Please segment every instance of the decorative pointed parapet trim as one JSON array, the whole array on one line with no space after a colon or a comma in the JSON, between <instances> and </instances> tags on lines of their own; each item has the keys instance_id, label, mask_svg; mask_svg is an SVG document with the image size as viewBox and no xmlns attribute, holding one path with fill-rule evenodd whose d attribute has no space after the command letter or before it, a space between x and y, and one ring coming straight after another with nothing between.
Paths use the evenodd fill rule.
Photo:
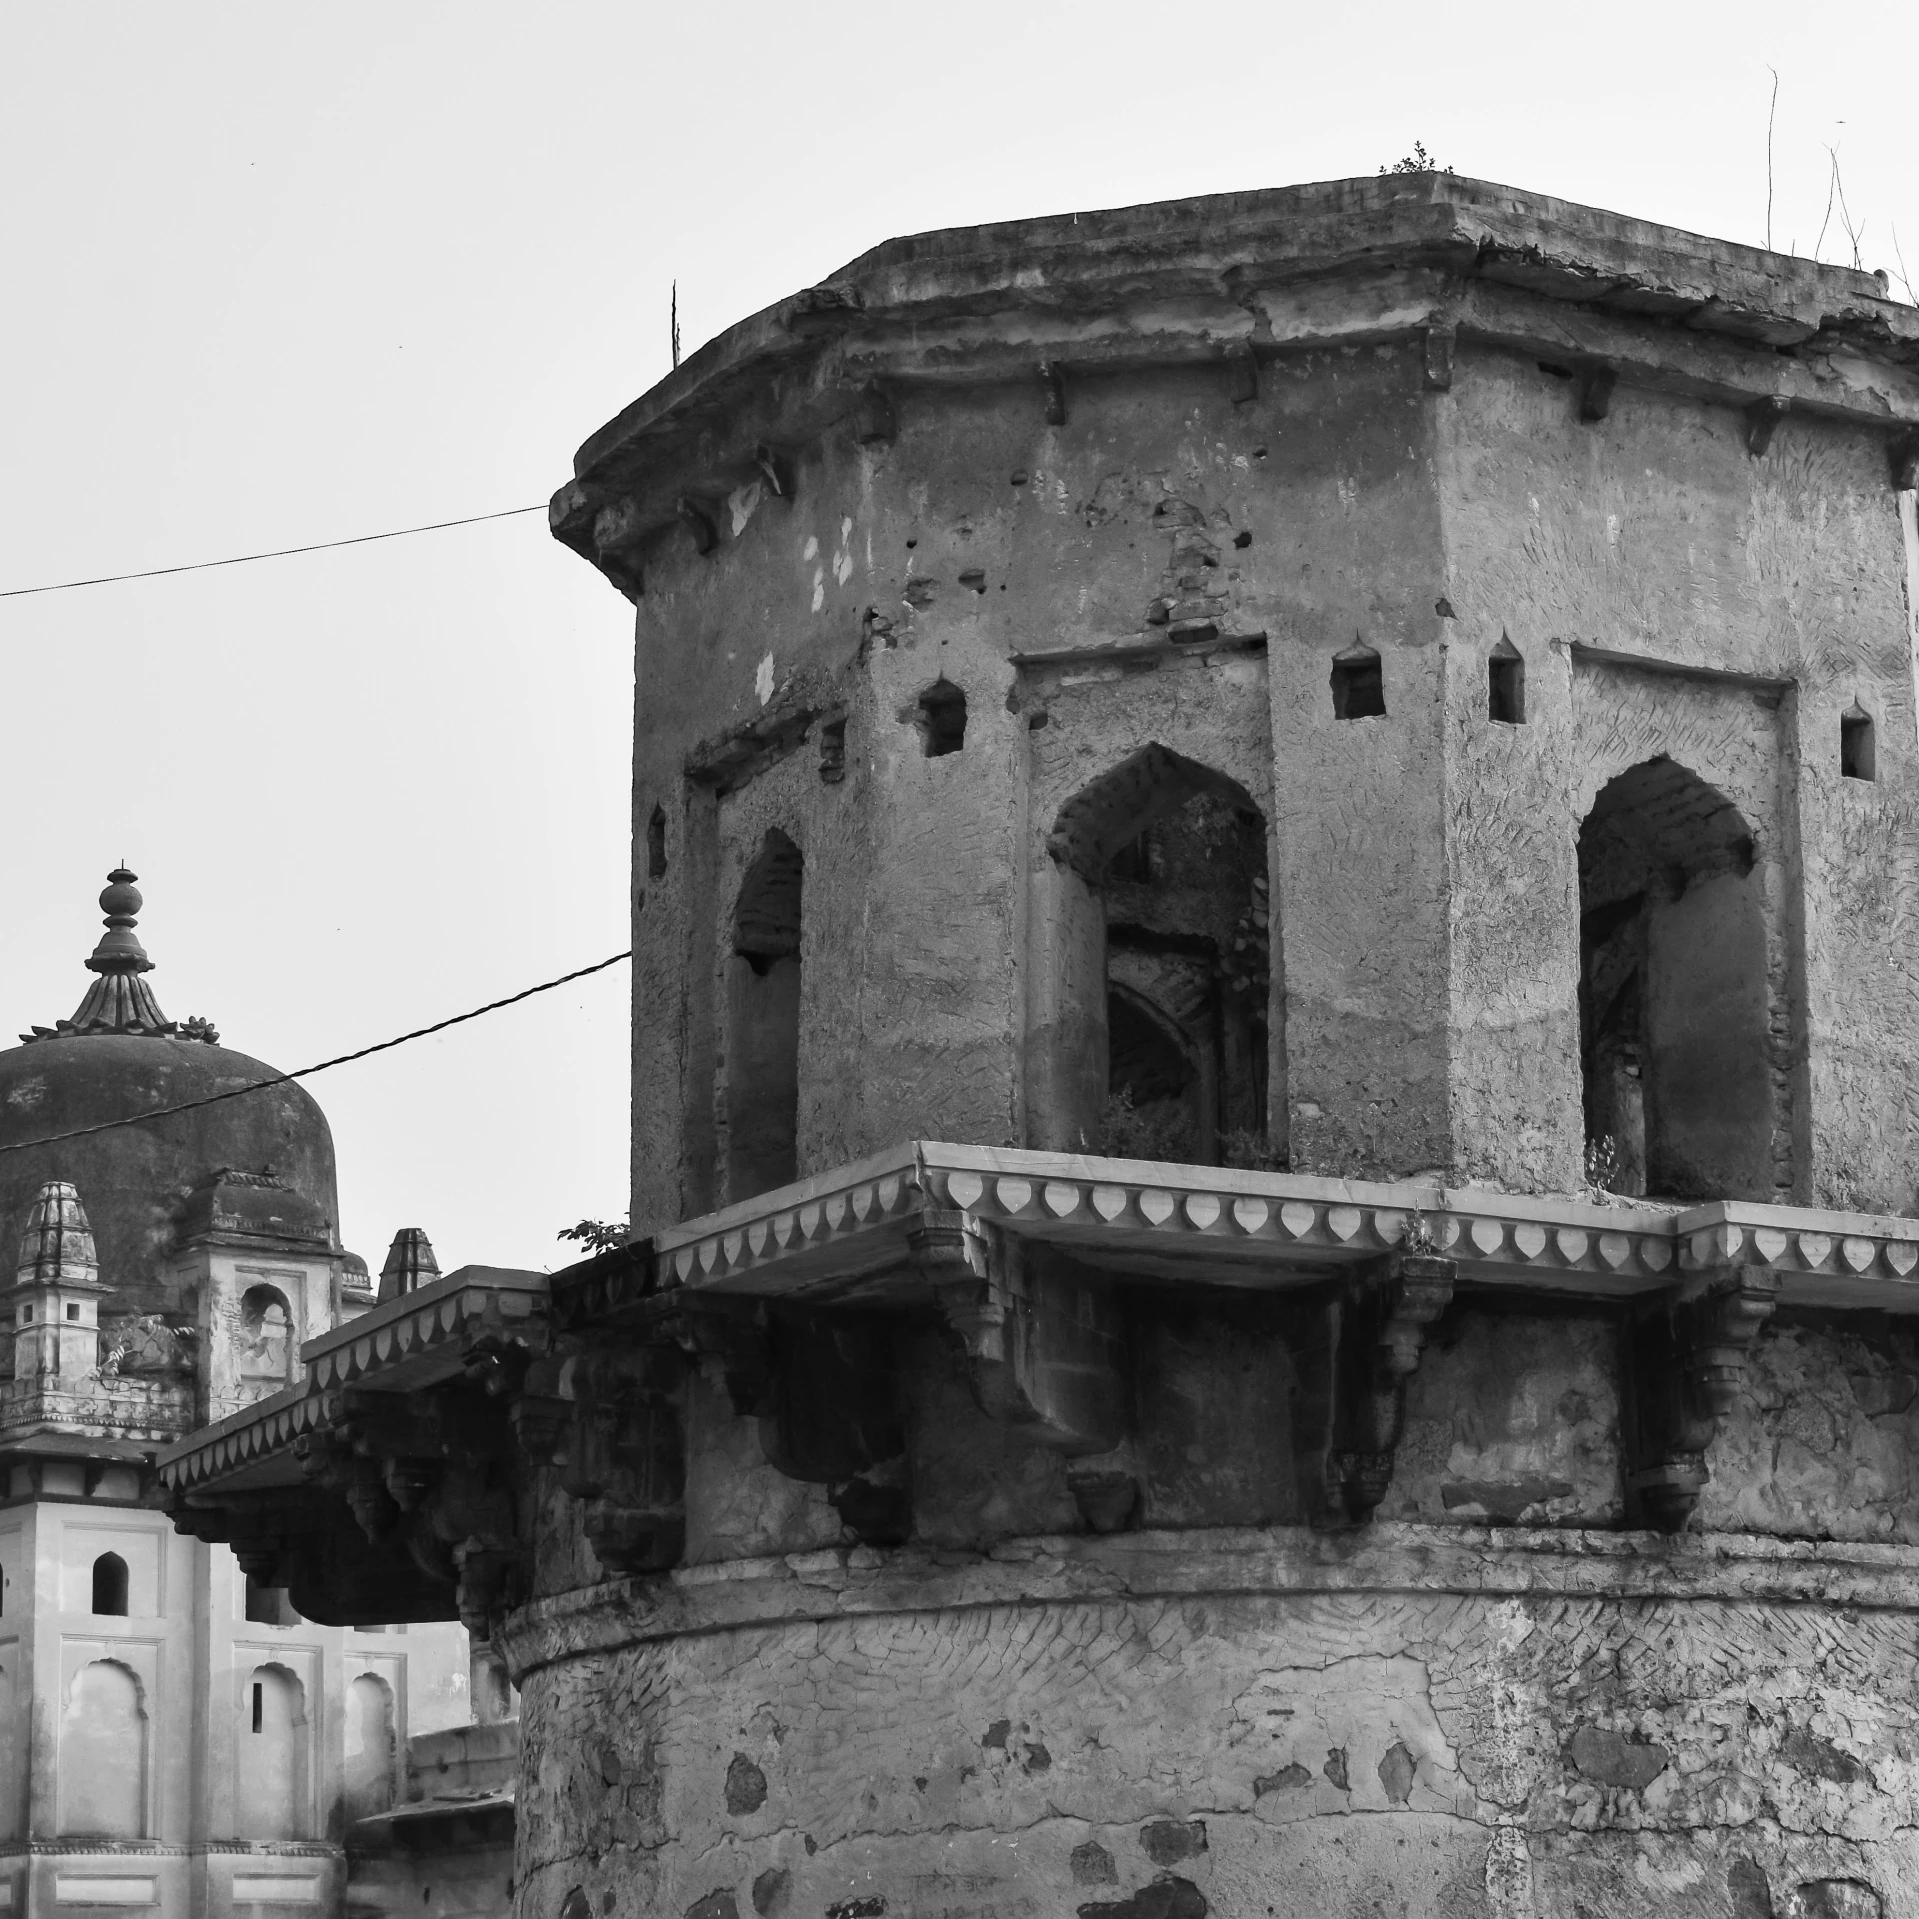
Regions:
<instances>
[{"instance_id":1,"label":"decorative pointed parapet trim","mask_svg":"<svg viewBox=\"0 0 1919 1919\"><path fill-rule=\"evenodd\" d=\"M1760 1264L1775 1270L1781 1285L1781 1304L1841 1309L1919 1312L1919 1219L1862 1215L1721 1201L1681 1212L1674 1222L1680 1272L1697 1273L1737 1264Z\"/></svg>"},{"instance_id":2,"label":"decorative pointed parapet trim","mask_svg":"<svg viewBox=\"0 0 1919 1919\"><path fill-rule=\"evenodd\" d=\"M469 1265L417 1291L380 1304L345 1325L306 1342L300 1349L314 1391L352 1385L377 1374L383 1387L424 1385L460 1373L475 1342L503 1332L523 1344L542 1330L548 1283L544 1274Z\"/></svg>"},{"instance_id":3,"label":"decorative pointed parapet trim","mask_svg":"<svg viewBox=\"0 0 1919 1919\"><path fill-rule=\"evenodd\" d=\"M1625 1300L1669 1289L1689 1270L1751 1256L1780 1272L1783 1304L1919 1314L1919 1221L1722 1202L1686 1209L1398 1183L1368 1182L917 1141L670 1228L655 1237L650 1265L628 1264L624 1299L603 1287L601 1304L613 1311L653 1290L687 1289L846 1302L906 1298L925 1286L913 1266L908 1239L931 1214L960 1216L1058 1246L1112 1274L1150 1273L1164 1279L1263 1287L1311 1284L1403 1246L1421 1246L1456 1262L1460 1281L1483 1287Z\"/></svg>"}]
</instances>

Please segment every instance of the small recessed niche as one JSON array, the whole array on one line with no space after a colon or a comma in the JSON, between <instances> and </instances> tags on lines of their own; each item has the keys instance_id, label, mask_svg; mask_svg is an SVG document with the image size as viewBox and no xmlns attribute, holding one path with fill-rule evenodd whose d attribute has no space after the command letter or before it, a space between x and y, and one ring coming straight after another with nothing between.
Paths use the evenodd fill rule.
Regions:
<instances>
[{"instance_id":1,"label":"small recessed niche","mask_svg":"<svg viewBox=\"0 0 1919 1919\"><path fill-rule=\"evenodd\" d=\"M1523 658L1507 636L1503 636L1493 649L1488 659L1488 714L1491 721L1507 724L1523 724L1526 720L1525 689L1525 668Z\"/></svg>"},{"instance_id":2,"label":"small recessed niche","mask_svg":"<svg viewBox=\"0 0 1919 1919\"><path fill-rule=\"evenodd\" d=\"M1364 645L1357 645L1334 657L1330 679L1335 717L1341 720L1355 720L1384 716L1386 712L1381 658L1377 651Z\"/></svg>"},{"instance_id":3,"label":"small recessed niche","mask_svg":"<svg viewBox=\"0 0 1919 1919\"><path fill-rule=\"evenodd\" d=\"M662 808L656 805L651 815L647 829L647 870L650 878L658 879L667 873L666 817Z\"/></svg>"},{"instance_id":4,"label":"small recessed niche","mask_svg":"<svg viewBox=\"0 0 1919 1919\"><path fill-rule=\"evenodd\" d=\"M71 1322L78 1322L81 1317L81 1310L79 1305L75 1303L67 1303L65 1309L66 1319Z\"/></svg>"},{"instance_id":5,"label":"small recessed niche","mask_svg":"<svg viewBox=\"0 0 1919 1919\"><path fill-rule=\"evenodd\" d=\"M826 722L821 728L818 772L821 782L829 784L841 783L844 779L846 722L843 718Z\"/></svg>"},{"instance_id":6,"label":"small recessed niche","mask_svg":"<svg viewBox=\"0 0 1919 1919\"><path fill-rule=\"evenodd\" d=\"M965 694L957 687L943 677L919 695L914 722L921 736L926 757L939 757L961 751L964 745L967 713Z\"/></svg>"},{"instance_id":7,"label":"small recessed niche","mask_svg":"<svg viewBox=\"0 0 1919 1919\"><path fill-rule=\"evenodd\" d=\"M1840 719L1840 764L1842 775L1847 778L1869 781L1876 780L1876 749L1874 721L1856 700Z\"/></svg>"}]
</instances>

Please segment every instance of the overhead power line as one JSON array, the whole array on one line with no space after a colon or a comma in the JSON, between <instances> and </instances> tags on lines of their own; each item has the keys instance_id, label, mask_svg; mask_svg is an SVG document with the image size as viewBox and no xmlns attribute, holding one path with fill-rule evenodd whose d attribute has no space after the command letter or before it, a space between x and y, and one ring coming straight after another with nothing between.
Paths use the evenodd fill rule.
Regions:
<instances>
[{"instance_id":1,"label":"overhead power line","mask_svg":"<svg viewBox=\"0 0 1919 1919\"><path fill-rule=\"evenodd\" d=\"M0 589L0 598L27 596L219 568L382 541L546 511L546 502L535 505L345 538L212 560L12 589Z\"/></svg>"},{"instance_id":2,"label":"overhead power line","mask_svg":"<svg viewBox=\"0 0 1919 1919\"><path fill-rule=\"evenodd\" d=\"M602 971L631 958L630 949L596 963L455 1016L290 1073L279 1074L210 1095L34 1139L0 1144L0 1154L37 1148L160 1119L293 1082L442 1031Z\"/></svg>"}]
</instances>

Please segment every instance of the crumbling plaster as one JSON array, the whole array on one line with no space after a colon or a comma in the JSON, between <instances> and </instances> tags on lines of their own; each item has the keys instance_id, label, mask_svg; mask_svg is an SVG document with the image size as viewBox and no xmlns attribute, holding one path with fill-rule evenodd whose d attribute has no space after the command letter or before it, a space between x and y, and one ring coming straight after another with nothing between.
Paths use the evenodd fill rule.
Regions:
<instances>
[{"instance_id":1,"label":"crumbling plaster","mask_svg":"<svg viewBox=\"0 0 1919 1919\"><path fill-rule=\"evenodd\" d=\"M1411 345L1305 353L1269 367L1253 401L1233 405L1212 373L1171 369L1076 380L1066 425L1047 428L1031 392L999 386L913 393L890 445L824 440L796 460L793 495L733 510L713 554L669 535L640 601L635 832L662 806L672 856L636 912L635 1043L640 1085L680 1084L682 1107L643 1098L635 1114L636 1220L655 1225L726 1197L680 1161L723 1053L722 940L689 922L722 913L767 826L789 832L808 855L802 1172L914 1132L1055 1144L1031 1047L1047 1006L1044 834L1070 791L1153 739L1232 774L1270 815L1276 944L1274 1127L1298 1169L1378 1176L1427 1170L1522 1190L1569 1190L1584 1177L1575 1008L1577 824L1607 777L1666 752L1735 799L1753 825L1763 870L1779 1120L1775 1191L1802 1203L1908 1207L1919 997L1897 953L1914 886L1903 853L1914 726L1900 529L1876 440L1828 422L1788 420L1757 460L1732 409L1621 386L1604 421L1577 424L1568 383L1504 352L1461 350L1450 390L1431 391ZM1165 635L1168 613L1265 639L1264 653L1215 652L1199 680L1173 664L1056 658ZM1326 687L1333 654L1360 641L1382 652L1386 716L1335 720ZM916 696L942 678L967 695L965 750L929 759L911 717ZM688 745L779 725L789 736L711 786L687 782ZM1876 784L1837 777L1836 714L1856 698L1874 714L1882 747ZM1504 635L1527 662L1526 724L1487 719L1485 655ZM1243 741L1237 686L1264 672L1271 742ZM844 719L844 780L819 780L818 726ZM1573 645L1677 663L1689 678L1573 656ZM1882 1017L1871 1049L1832 1010L1861 997ZM1016 885L1022 846L1037 892Z\"/></svg>"},{"instance_id":2,"label":"crumbling plaster","mask_svg":"<svg viewBox=\"0 0 1919 1919\"><path fill-rule=\"evenodd\" d=\"M888 1915L1165 1909L1140 1895L1183 1880L1186 1914L1369 1913L1381 1897L1408 1919L1571 1919L1657 1910L1714 1919L1751 1912L1762 1880L1779 1912L1819 1880L1856 1883L1886 1919L1919 1911L1919 1863L1905 1809L1914 1786L1913 1626L1907 1618L1691 1596L1642 1601L1382 1592L1081 1601L922 1610L711 1631L575 1657L525 1673L519 1910L547 1919L573 1884L665 1911L833 1912L861 1899Z\"/></svg>"},{"instance_id":3,"label":"crumbling plaster","mask_svg":"<svg viewBox=\"0 0 1919 1919\"><path fill-rule=\"evenodd\" d=\"M1519 1188L1565 1186L1577 1179L1576 832L1600 785L1636 762L1665 752L1735 800L1754 828L1764 880L1784 1142L1781 1196L1800 1204L1910 1210L1919 1001L1901 933L1913 909L1914 717L1902 531L1878 440L1824 421L1787 417L1760 458L1746 450L1743 419L1730 408L1621 385L1604 420L1575 425L1568 385L1510 354L1471 352L1434 410L1443 482L1450 655L1448 794L1457 1138L1466 1176ZM1527 660L1528 724L1502 728L1485 721L1485 654L1504 635ZM1856 698L1873 714L1881 749L1876 782L1839 777L1838 716ZM1678 664L1690 678L1570 658L1571 643Z\"/></svg>"}]
</instances>

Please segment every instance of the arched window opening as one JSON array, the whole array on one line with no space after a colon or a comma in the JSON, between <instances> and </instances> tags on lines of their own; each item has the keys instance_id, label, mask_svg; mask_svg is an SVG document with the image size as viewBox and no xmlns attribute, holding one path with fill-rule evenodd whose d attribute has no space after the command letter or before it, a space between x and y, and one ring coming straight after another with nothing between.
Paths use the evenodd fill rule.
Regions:
<instances>
[{"instance_id":1,"label":"arched window opening","mask_svg":"<svg viewBox=\"0 0 1919 1919\"><path fill-rule=\"evenodd\" d=\"M801 988L803 860L797 845L776 829L769 832L740 889L734 915L723 1102L726 1132L727 1198L736 1202L797 1178L798 1067Z\"/></svg>"},{"instance_id":2,"label":"arched window opening","mask_svg":"<svg viewBox=\"0 0 1919 1919\"><path fill-rule=\"evenodd\" d=\"M1357 720L1386 715L1382 659L1375 649L1359 643L1334 657L1331 672L1331 688L1335 718L1342 720Z\"/></svg>"},{"instance_id":3,"label":"arched window opening","mask_svg":"<svg viewBox=\"0 0 1919 1919\"><path fill-rule=\"evenodd\" d=\"M657 805L653 808L647 827L647 868L649 877L655 879L665 876L668 867L666 841L667 823L663 809Z\"/></svg>"},{"instance_id":4,"label":"arched window opening","mask_svg":"<svg viewBox=\"0 0 1919 1919\"><path fill-rule=\"evenodd\" d=\"M255 1668L245 1684L236 1783L236 1836L253 1841L303 1838L307 1772L304 1691L298 1679L287 1668L272 1663Z\"/></svg>"},{"instance_id":5,"label":"arched window opening","mask_svg":"<svg viewBox=\"0 0 1919 1919\"><path fill-rule=\"evenodd\" d=\"M137 1840L145 1834L147 1723L140 1683L132 1671L118 1661L102 1660L85 1665L75 1674L64 1706L57 1749L60 1830L63 1836Z\"/></svg>"},{"instance_id":6,"label":"arched window opening","mask_svg":"<svg viewBox=\"0 0 1919 1919\"><path fill-rule=\"evenodd\" d=\"M1840 764L1843 777L1867 781L1876 780L1876 748L1874 723L1870 715L1856 701L1840 718Z\"/></svg>"},{"instance_id":7,"label":"arched window opening","mask_svg":"<svg viewBox=\"0 0 1919 1919\"><path fill-rule=\"evenodd\" d=\"M375 1674L363 1673L349 1685L346 1703L344 1758L345 1815L350 1821L387 1811L394 1804L397 1749L393 1693L385 1681Z\"/></svg>"},{"instance_id":8,"label":"arched window opening","mask_svg":"<svg viewBox=\"0 0 1919 1919\"><path fill-rule=\"evenodd\" d=\"M128 1614L129 1580L127 1564L116 1552L106 1552L95 1558L92 1568L91 1612L96 1615L124 1617Z\"/></svg>"},{"instance_id":9,"label":"arched window opening","mask_svg":"<svg viewBox=\"0 0 1919 1919\"><path fill-rule=\"evenodd\" d=\"M237 1359L241 1378L251 1385L271 1384L274 1388L288 1384L293 1351L292 1320L287 1300L275 1287L257 1284L242 1295Z\"/></svg>"},{"instance_id":10,"label":"arched window opening","mask_svg":"<svg viewBox=\"0 0 1919 1919\"><path fill-rule=\"evenodd\" d=\"M1526 719L1525 694L1525 670L1523 658L1507 636L1503 635L1488 657L1488 715L1493 722L1508 724L1524 724Z\"/></svg>"},{"instance_id":11,"label":"arched window opening","mask_svg":"<svg viewBox=\"0 0 1919 1919\"><path fill-rule=\"evenodd\" d=\"M1589 1178L1612 1191L1677 1199L1773 1199L1774 1090L1770 1061L1771 1002L1763 905L1750 828L1732 803L1684 767L1663 757L1636 766L1603 787L1580 831L1578 852L1581 898L1580 1032Z\"/></svg>"},{"instance_id":12,"label":"arched window opening","mask_svg":"<svg viewBox=\"0 0 1919 1919\"><path fill-rule=\"evenodd\" d=\"M940 757L963 750L967 717L967 703L963 691L942 677L918 696L914 720L921 737L925 757Z\"/></svg>"},{"instance_id":13,"label":"arched window opening","mask_svg":"<svg viewBox=\"0 0 1919 1919\"><path fill-rule=\"evenodd\" d=\"M1206 1164L1274 1164L1267 1140L1269 952L1266 821L1243 789L1226 777L1155 744L1130 758L1062 807L1048 846L1058 873L1037 910L1054 921L1040 932L1052 952L1052 1030L1038 1033L1042 1143L1131 1157Z\"/></svg>"}]
</instances>

